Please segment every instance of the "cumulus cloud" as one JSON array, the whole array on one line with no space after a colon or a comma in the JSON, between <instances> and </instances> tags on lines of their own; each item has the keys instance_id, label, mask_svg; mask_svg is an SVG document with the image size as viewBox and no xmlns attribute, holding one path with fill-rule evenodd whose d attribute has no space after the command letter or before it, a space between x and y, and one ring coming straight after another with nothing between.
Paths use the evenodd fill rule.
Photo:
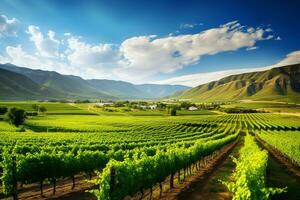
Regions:
<instances>
[{"instance_id":1,"label":"cumulus cloud","mask_svg":"<svg viewBox=\"0 0 300 200\"><path fill-rule=\"evenodd\" d=\"M30 40L33 41L38 51L39 55L47 57L58 57L59 55L59 48L60 42L56 39L55 38L55 32L50 30L45 38L43 34L40 30L39 27L31 25L28 28L27 33L31 35Z\"/></svg>"},{"instance_id":2,"label":"cumulus cloud","mask_svg":"<svg viewBox=\"0 0 300 200\"><path fill-rule=\"evenodd\" d=\"M121 60L120 54L118 48L111 44L102 44L92 45L79 40L81 39L74 37L72 37L68 39L68 48L67 52L68 56L67 57L71 64L71 65L85 67L100 68L105 66L108 67L115 64Z\"/></svg>"},{"instance_id":3,"label":"cumulus cloud","mask_svg":"<svg viewBox=\"0 0 300 200\"><path fill-rule=\"evenodd\" d=\"M11 47L6 47L6 52L14 64L31 67L44 67L44 69L74 74L89 78L112 77L137 82L144 82L151 79L155 74L165 74L174 72L184 67L198 63L202 56L207 55L213 55L221 52L234 51L243 48L247 50L253 50L257 48L256 42L273 38L269 29L242 26L238 21L233 21L215 28L213 28L194 34L160 37L156 35L142 36L128 38L119 45L102 43L98 44L91 44L84 42L81 37L76 37L70 33L64 33L64 40L59 41L55 37L55 32L50 30L47 34L43 34L38 26L29 26L27 32L30 36L30 40L34 42L37 51L34 55L24 51L21 46ZM172 82L181 81L175 78ZM206 78L210 75L206 73ZM195 76L185 77L192 78Z\"/></svg>"},{"instance_id":4,"label":"cumulus cloud","mask_svg":"<svg viewBox=\"0 0 300 200\"><path fill-rule=\"evenodd\" d=\"M300 63L300 50L296 51L295 51L288 54L287 55L284 59L280 61L275 65L274 66L274 67L287 65Z\"/></svg>"},{"instance_id":5,"label":"cumulus cloud","mask_svg":"<svg viewBox=\"0 0 300 200\"><path fill-rule=\"evenodd\" d=\"M10 59L6 57L0 55L0 64L3 64L11 62L10 61Z\"/></svg>"},{"instance_id":6,"label":"cumulus cloud","mask_svg":"<svg viewBox=\"0 0 300 200\"><path fill-rule=\"evenodd\" d=\"M3 15L0 15L0 37L17 36L17 31L19 27L19 24L17 19L16 18L8 19L7 16Z\"/></svg>"},{"instance_id":7,"label":"cumulus cloud","mask_svg":"<svg viewBox=\"0 0 300 200\"><path fill-rule=\"evenodd\" d=\"M35 55L25 51L20 44L17 46L7 46L6 49L6 54L9 56L6 58L8 62L16 65L30 68L35 69L40 69L45 70L56 71L65 74L77 73L76 69L73 69L72 66L69 66L66 64L57 60L54 60Z\"/></svg>"},{"instance_id":8,"label":"cumulus cloud","mask_svg":"<svg viewBox=\"0 0 300 200\"><path fill-rule=\"evenodd\" d=\"M154 83L161 84L179 84L193 87L196 86L207 83L209 82L218 80L227 76L238 74L251 72L258 71L262 71L270 69L276 67L284 66L287 65L300 63L300 49L299 51L295 51L290 53L286 55L286 57L275 64L273 65L262 67L252 68L236 69L219 71L213 72L201 73L186 75L175 77L168 79L163 80L154 82Z\"/></svg>"},{"instance_id":9,"label":"cumulus cloud","mask_svg":"<svg viewBox=\"0 0 300 200\"><path fill-rule=\"evenodd\" d=\"M205 55L213 55L221 52L230 51L234 51L244 47L253 48L257 41L271 39L272 35L265 35L266 31L262 28L245 27L240 25L237 21L233 21L216 28L209 29L200 33L187 35L171 36L161 38L150 36L133 37L126 40L121 44L120 50L124 57L124 61L126 64L122 68L115 70L118 75L129 76L137 75L141 78L159 73L170 73L189 65L195 64Z\"/></svg>"},{"instance_id":10,"label":"cumulus cloud","mask_svg":"<svg viewBox=\"0 0 300 200\"><path fill-rule=\"evenodd\" d=\"M21 46L18 46L14 47L10 46L6 48L6 52L9 56L8 58L10 63L20 66L27 67L33 69L38 69L51 71L55 71L62 74L72 75L76 75L85 78L103 78L110 79L112 78L111 74L108 73L99 69L94 69L86 67L81 67L73 66L67 63L60 60L54 60L51 58L38 56L25 51Z\"/></svg>"},{"instance_id":11,"label":"cumulus cloud","mask_svg":"<svg viewBox=\"0 0 300 200\"><path fill-rule=\"evenodd\" d=\"M9 57L10 62L16 65L23 66L27 66L31 68L37 68L42 66L42 63L39 62L39 59L34 56L31 55L24 51L21 45L19 45L15 47L11 46L6 47L6 52Z\"/></svg>"}]
</instances>

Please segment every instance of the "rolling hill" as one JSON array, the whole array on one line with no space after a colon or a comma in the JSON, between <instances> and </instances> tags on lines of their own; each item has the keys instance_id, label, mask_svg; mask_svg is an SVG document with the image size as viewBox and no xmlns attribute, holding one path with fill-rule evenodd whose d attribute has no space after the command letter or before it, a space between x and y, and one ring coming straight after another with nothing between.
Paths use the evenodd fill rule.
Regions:
<instances>
[{"instance_id":1,"label":"rolling hill","mask_svg":"<svg viewBox=\"0 0 300 200\"><path fill-rule=\"evenodd\" d=\"M58 98L62 97L62 94L57 91L51 89L46 87L43 87L38 84L27 77L23 75L17 73L2 69L0 69L0 100L22 100L45 99L50 99L54 97Z\"/></svg>"},{"instance_id":2,"label":"rolling hill","mask_svg":"<svg viewBox=\"0 0 300 200\"><path fill-rule=\"evenodd\" d=\"M93 88L92 86L83 79L79 77L70 75L63 75L53 71L33 70L28 68L20 67L10 64L0 65L0 68L24 75L36 83L44 87L50 88L60 93L64 94L64 98L68 99L72 99L97 98L112 99L116 97L114 97L108 94L102 93Z\"/></svg>"},{"instance_id":3,"label":"rolling hill","mask_svg":"<svg viewBox=\"0 0 300 200\"><path fill-rule=\"evenodd\" d=\"M264 71L241 74L229 76L216 81L210 82L176 94L174 98L201 102L224 101L241 100L245 99L256 100L271 100L289 102L300 102L300 63L292 65L274 68Z\"/></svg>"},{"instance_id":4,"label":"rolling hill","mask_svg":"<svg viewBox=\"0 0 300 200\"><path fill-rule=\"evenodd\" d=\"M24 76L28 78L34 82L38 85L43 88L47 88L52 90L51 97L57 98L72 99L109 99L113 100L122 99L155 99L162 98L169 95L173 94L175 92L185 90L190 88L186 86L176 85L162 85L152 84L136 85L128 82L122 81L118 81L101 79L97 79L85 80L80 77L71 75L63 75L53 71L34 70L28 68L20 67L10 64L0 64L0 69L7 70ZM27 95L23 97L27 100ZM22 93L17 95L21 97Z\"/></svg>"}]
</instances>

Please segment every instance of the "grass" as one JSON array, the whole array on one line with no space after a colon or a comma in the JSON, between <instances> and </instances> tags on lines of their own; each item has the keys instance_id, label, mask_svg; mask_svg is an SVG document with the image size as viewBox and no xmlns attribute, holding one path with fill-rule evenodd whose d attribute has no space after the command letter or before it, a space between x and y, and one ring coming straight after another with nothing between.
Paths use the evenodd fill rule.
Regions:
<instances>
[{"instance_id":1,"label":"grass","mask_svg":"<svg viewBox=\"0 0 300 200\"><path fill-rule=\"evenodd\" d=\"M251 109L259 109L264 110L269 112L296 113L300 113L300 105L291 103L278 102L270 101L242 101L238 102L232 103L225 105L221 106L227 108L241 107Z\"/></svg>"},{"instance_id":2,"label":"grass","mask_svg":"<svg viewBox=\"0 0 300 200\"><path fill-rule=\"evenodd\" d=\"M14 106L23 108L28 111L32 111L32 104L38 104L43 105L47 108L48 112L37 116L28 117L25 124L26 132L18 132L20 128L16 128L4 121L0 121L0 155L3 146L16 145L19 151L45 151L49 152L58 151L66 152L87 149L92 151L99 150L112 153L119 149L125 148L131 148L138 151L140 149L145 147L151 153L155 148L166 149L173 145L178 145L181 147L187 147L199 139L204 141L208 138L213 139L221 138L230 133L227 131L236 131L242 128L252 128L248 125L252 123L256 124L254 129L262 131L271 131L268 129L280 129L283 134L276 133L279 139L294 134L295 132L293 127L300 127L300 117L289 115L281 115L270 113L244 114L219 114L214 111L205 110L189 111L183 110L177 111L177 116L169 116L166 111L129 109L125 107L109 107L112 111L97 107L92 104L45 103L35 102L1 102L0 106ZM262 102L240 102L225 105L225 107L268 108L277 108L282 110L290 108L291 104ZM213 178L211 185L218 184ZM292 144L294 140L283 140ZM212 187L212 191L217 191L219 190ZM219 176L227 175L227 171ZM298 142L299 137L295 137Z\"/></svg>"},{"instance_id":3,"label":"grass","mask_svg":"<svg viewBox=\"0 0 300 200\"><path fill-rule=\"evenodd\" d=\"M53 115L60 114L71 114L86 115L90 115L95 114L85 110L84 110L70 104L64 103L55 103L41 102L37 102L34 101L30 102L0 102L0 106L13 107L13 106L16 107L21 108L27 111L34 111L32 107L33 104L41 105L47 108L47 114L55 114Z\"/></svg>"}]
</instances>

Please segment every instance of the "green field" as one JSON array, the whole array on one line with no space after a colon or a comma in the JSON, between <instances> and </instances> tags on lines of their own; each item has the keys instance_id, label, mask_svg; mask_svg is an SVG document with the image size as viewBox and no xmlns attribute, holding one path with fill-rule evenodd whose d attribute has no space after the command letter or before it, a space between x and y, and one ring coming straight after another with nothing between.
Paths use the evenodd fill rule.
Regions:
<instances>
[{"instance_id":1,"label":"green field","mask_svg":"<svg viewBox=\"0 0 300 200\"><path fill-rule=\"evenodd\" d=\"M283 102L267 101L242 101L238 102L232 103L225 105L222 106L226 108L240 107L254 109L258 109L263 110L268 112L272 112L281 113L279 112L286 113L299 113L300 111L300 106L299 104L287 103Z\"/></svg>"},{"instance_id":2,"label":"green field","mask_svg":"<svg viewBox=\"0 0 300 200\"><path fill-rule=\"evenodd\" d=\"M133 196L141 190L145 190L165 181L169 176L195 165L204 157L239 139L241 140L245 134L259 137L274 147L295 164L299 166L300 154L300 117L293 115L282 115L270 113L240 114L228 114L205 110L193 111L181 110L177 112L177 116L170 116L166 111L154 110L144 110L120 108L109 108L115 111L108 111L102 108L95 107L91 104L48 103L30 102L21 102L15 103L1 102L0 106L16 106L32 112L32 104L44 105L47 109L47 113L42 113L37 116L29 116L22 128L17 128L5 121L0 121L0 155L2 176L1 180L3 196L8 196L12 194L12 157L16 156L16 178L19 183L28 184L44 182L51 183L80 174L94 175L99 171L101 178L97 181L102 189L93 191L95 195L102 199L123 199L128 195ZM248 175L255 180L265 180L264 168L260 168L261 172L255 174L256 167L262 166L266 167L267 154L263 154L262 160L253 165L249 173L253 170L255 177ZM257 185L247 186L246 189L253 193L258 188L267 188L265 181ZM259 148L253 147L254 143L246 143L254 154ZM112 167L116 173L114 183L111 182ZM240 159L241 166L250 161ZM232 183L227 183L228 185L233 184L235 188L239 189L240 185ZM112 183L115 190L111 192ZM265 195L258 192L261 198ZM236 171L235 177L239 176ZM238 192L233 194L239 196ZM258 151L257 155L262 155Z\"/></svg>"}]
</instances>

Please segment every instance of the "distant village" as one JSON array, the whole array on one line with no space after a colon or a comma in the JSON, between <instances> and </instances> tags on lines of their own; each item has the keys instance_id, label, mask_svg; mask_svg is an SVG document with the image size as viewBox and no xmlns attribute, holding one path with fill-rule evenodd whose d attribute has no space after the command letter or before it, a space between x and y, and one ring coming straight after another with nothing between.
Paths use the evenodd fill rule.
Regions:
<instances>
[{"instance_id":1,"label":"distant village","mask_svg":"<svg viewBox=\"0 0 300 200\"><path fill-rule=\"evenodd\" d=\"M125 102L119 101L121 102L98 102L94 103L95 106L100 107L126 107L126 106L130 108L146 110L161 110L165 109L169 107L174 107L178 110L187 110L191 111L202 110L212 110L220 108L220 104L211 103L203 104L197 104L185 101L183 102L168 102L170 101L164 102L156 102L136 101L138 102L132 101L123 101Z\"/></svg>"}]
</instances>

